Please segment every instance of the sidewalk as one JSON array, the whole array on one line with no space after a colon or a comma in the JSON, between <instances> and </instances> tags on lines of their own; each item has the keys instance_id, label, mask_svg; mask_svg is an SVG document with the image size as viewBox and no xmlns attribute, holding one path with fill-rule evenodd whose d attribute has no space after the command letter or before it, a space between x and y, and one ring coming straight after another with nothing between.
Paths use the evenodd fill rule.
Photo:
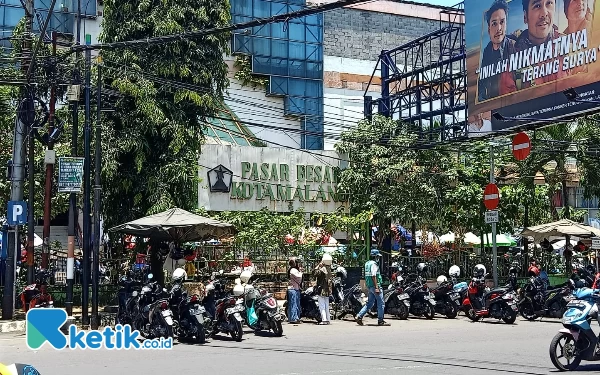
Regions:
<instances>
[{"instance_id":1,"label":"sidewalk","mask_svg":"<svg viewBox=\"0 0 600 375\"><path fill-rule=\"evenodd\" d=\"M25 332L26 326L25 313L20 309L16 310L12 321L6 321L0 320L0 333L21 332ZM116 313L116 306L105 306L99 307L99 313ZM82 311L81 307L73 307L73 316L76 322L81 321L81 315ZM1 315L1 308L0 310L0 317ZM91 314L91 309L89 311Z\"/></svg>"}]
</instances>

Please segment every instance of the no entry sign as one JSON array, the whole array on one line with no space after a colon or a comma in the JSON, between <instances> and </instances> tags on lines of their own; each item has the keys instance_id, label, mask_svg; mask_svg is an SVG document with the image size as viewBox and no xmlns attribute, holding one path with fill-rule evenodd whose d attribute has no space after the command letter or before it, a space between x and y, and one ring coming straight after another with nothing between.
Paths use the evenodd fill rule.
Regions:
<instances>
[{"instance_id":1,"label":"no entry sign","mask_svg":"<svg viewBox=\"0 0 600 375\"><path fill-rule=\"evenodd\" d=\"M531 149L531 144L529 136L525 132L521 132L513 137L512 146L512 150L513 154L517 160L521 161L526 159L530 153Z\"/></svg>"},{"instance_id":2,"label":"no entry sign","mask_svg":"<svg viewBox=\"0 0 600 375\"><path fill-rule=\"evenodd\" d=\"M498 207L499 201L499 190L498 188L495 184L491 183L485 187L484 194L484 203L485 207L489 210L494 210Z\"/></svg>"}]
</instances>

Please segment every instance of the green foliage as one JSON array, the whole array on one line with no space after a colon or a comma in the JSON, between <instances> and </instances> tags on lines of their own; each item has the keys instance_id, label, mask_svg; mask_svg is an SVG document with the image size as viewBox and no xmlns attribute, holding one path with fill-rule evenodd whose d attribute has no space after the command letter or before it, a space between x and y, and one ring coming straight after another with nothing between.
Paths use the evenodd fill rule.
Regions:
<instances>
[{"instance_id":1,"label":"green foliage","mask_svg":"<svg viewBox=\"0 0 600 375\"><path fill-rule=\"evenodd\" d=\"M234 78L241 82L241 86L250 86L253 88L258 88L256 87L265 88L269 81L268 79L252 73L252 69L251 56L239 55L235 57L234 66L238 71L234 74Z\"/></svg>"},{"instance_id":2,"label":"green foliage","mask_svg":"<svg viewBox=\"0 0 600 375\"><path fill-rule=\"evenodd\" d=\"M104 216L108 227L176 206L190 210L197 206L198 167L197 162L203 140L203 118L214 113L228 84L226 66L222 56L228 52L229 34L220 34L151 46L103 52L105 82L124 95L116 101L116 111L103 117L103 170ZM104 43L145 38L229 25L230 15L229 3L224 0L192 0L184 2L172 0L159 1L108 0L105 4L101 38ZM185 84L173 84L174 80Z\"/></svg>"}]
</instances>

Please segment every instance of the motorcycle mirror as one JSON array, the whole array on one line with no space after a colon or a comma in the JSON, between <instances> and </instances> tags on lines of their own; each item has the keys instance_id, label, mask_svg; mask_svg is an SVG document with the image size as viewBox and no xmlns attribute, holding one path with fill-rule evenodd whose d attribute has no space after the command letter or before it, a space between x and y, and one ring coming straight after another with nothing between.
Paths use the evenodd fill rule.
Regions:
<instances>
[{"instance_id":1,"label":"motorcycle mirror","mask_svg":"<svg viewBox=\"0 0 600 375\"><path fill-rule=\"evenodd\" d=\"M151 273L150 272L147 276L148 279L152 279L153 278L153 274Z\"/></svg>"},{"instance_id":2,"label":"motorcycle mirror","mask_svg":"<svg viewBox=\"0 0 600 375\"><path fill-rule=\"evenodd\" d=\"M167 292L167 289L165 288L163 288L163 292Z\"/></svg>"},{"instance_id":3,"label":"motorcycle mirror","mask_svg":"<svg viewBox=\"0 0 600 375\"><path fill-rule=\"evenodd\" d=\"M138 293L137 291L133 291L132 294L133 297L137 297Z\"/></svg>"}]
</instances>

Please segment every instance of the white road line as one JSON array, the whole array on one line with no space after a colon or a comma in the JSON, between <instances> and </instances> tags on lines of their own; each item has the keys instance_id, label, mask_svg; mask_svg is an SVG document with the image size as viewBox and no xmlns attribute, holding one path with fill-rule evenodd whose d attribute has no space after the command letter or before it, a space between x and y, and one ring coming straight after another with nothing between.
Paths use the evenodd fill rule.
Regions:
<instances>
[{"instance_id":1,"label":"white road line","mask_svg":"<svg viewBox=\"0 0 600 375\"><path fill-rule=\"evenodd\" d=\"M440 365L416 365L412 366L406 366L386 367L382 367L376 368L372 367L359 369L347 369L333 370L329 370L310 372L297 372L277 374L278 375L311 375L332 374L336 374L343 373L341 374L353 373L357 373L377 371L396 370L401 370L405 369L407 370L414 369L427 368L440 367Z\"/></svg>"}]
</instances>

